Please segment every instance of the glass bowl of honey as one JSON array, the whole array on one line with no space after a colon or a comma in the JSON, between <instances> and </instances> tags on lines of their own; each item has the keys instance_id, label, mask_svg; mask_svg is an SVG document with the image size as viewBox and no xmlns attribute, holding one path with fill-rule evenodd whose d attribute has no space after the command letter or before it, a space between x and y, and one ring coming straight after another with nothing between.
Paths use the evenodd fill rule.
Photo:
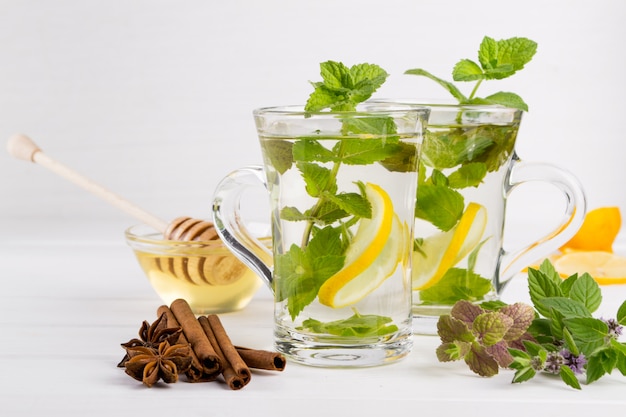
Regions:
<instances>
[{"instance_id":1,"label":"glass bowl of honey","mask_svg":"<svg viewBox=\"0 0 626 417\"><path fill-rule=\"evenodd\" d=\"M164 239L162 234L145 225L136 225L125 230L125 236L150 284L165 304L170 305L172 301L181 298L188 302L195 314L213 314L237 311L246 307L263 283L255 273L235 257L220 240L202 241L181 241Z\"/></svg>"}]
</instances>

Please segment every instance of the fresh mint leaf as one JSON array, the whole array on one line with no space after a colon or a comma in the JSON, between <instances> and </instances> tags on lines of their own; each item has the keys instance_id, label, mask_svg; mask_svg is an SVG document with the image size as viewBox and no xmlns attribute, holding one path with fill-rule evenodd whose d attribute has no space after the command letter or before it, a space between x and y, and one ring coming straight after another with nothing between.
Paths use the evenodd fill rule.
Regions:
<instances>
[{"instance_id":1,"label":"fresh mint leaf","mask_svg":"<svg viewBox=\"0 0 626 417\"><path fill-rule=\"evenodd\" d=\"M411 143L399 142L396 151L391 155L379 162L381 165L391 172L410 172L415 171L418 159L419 153L417 145Z\"/></svg>"},{"instance_id":2,"label":"fresh mint leaf","mask_svg":"<svg viewBox=\"0 0 626 417\"><path fill-rule=\"evenodd\" d=\"M349 68L342 63L333 61L327 61L320 64L320 71L323 81L312 83L314 91L310 96L305 106L305 111L314 112L330 108L332 112L354 111L357 104L366 100L383 84L388 76L387 72L377 65L367 63L355 65Z\"/></svg>"},{"instance_id":3,"label":"fresh mint leaf","mask_svg":"<svg viewBox=\"0 0 626 417\"><path fill-rule=\"evenodd\" d=\"M469 352L465 356L465 361L472 371L481 376L488 377L498 374L499 365L495 359L488 353L484 347L477 343L473 343Z\"/></svg>"},{"instance_id":4,"label":"fresh mint leaf","mask_svg":"<svg viewBox=\"0 0 626 417\"><path fill-rule=\"evenodd\" d=\"M463 59L456 64L453 69L452 75L454 81L474 81L484 79L485 75L482 69L478 64L471 60L467 59Z\"/></svg>"},{"instance_id":5,"label":"fresh mint leaf","mask_svg":"<svg viewBox=\"0 0 626 417\"><path fill-rule=\"evenodd\" d=\"M471 349L472 344L468 342L460 341L455 341L453 342L443 343L437 347L436 352L437 359L441 362L447 362L461 360L466 356Z\"/></svg>"},{"instance_id":6,"label":"fresh mint leaf","mask_svg":"<svg viewBox=\"0 0 626 417\"><path fill-rule=\"evenodd\" d=\"M579 317L591 317L591 314L585 305L579 301L565 297L547 297L538 301L537 309L538 308L549 310L555 310L562 314L564 318ZM548 317L552 317L553 313L548 316Z\"/></svg>"},{"instance_id":7,"label":"fresh mint leaf","mask_svg":"<svg viewBox=\"0 0 626 417\"><path fill-rule=\"evenodd\" d=\"M578 274L575 274L571 276L562 281L559 286L564 297L569 297L571 289L571 288L578 278Z\"/></svg>"},{"instance_id":8,"label":"fresh mint leaf","mask_svg":"<svg viewBox=\"0 0 626 417\"><path fill-rule=\"evenodd\" d=\"M293 163L293 156L292 152L293 144L290 142L282 140L265 140L260 143L265 157L269 159L271 165L281 174L283 174L290 169Z\"/></svg>"},{"instance_id":9,"label":"fresh mint leaf","mask_svg":"<svg viewBox=\"0 0 626 417\"><path fill-rule=\"evenodd\" d=\"M372 218L372 208L370 202L363 196L357 193L340 193L336 195L329 195L326 197L344 211L350 214L358 216L362 218Z\"/></svg>"},{"instance_id":10,"label":"fresh mint leaf","mask_svg":"<svg viewBox=\"0 0 626 417\"><path fill-rule=\"evenodd\" d=\"M491 38L486 36L481 43L479 50L479 61L488 78L497 79L507 78L523 68L532 58L536 52L538 46L535 42L525 38L516 37L497 41Z\"/></svg>"},{"instance_id":11,"label":"fresh mint leaf","mask_svg":"<svg viewBox=\"0 0 626 417\"><path fill-rule=\"evenodd\" d=\"M602 363L602 358L599 354L594 356L588 357L588 360L586 368L586 383L589 384L599 379L607 373Z\"/></svg>"},{"instance_id":12,"label":"fresh mint leaf","mask_svg":"<svg viewBox=\"0 0 626 417\"><path fill-rule=\"evenodd\" d=\"M307 210L305 214L307 219L308 220L317 224L324 225L329 225L341 219L348 217L349 213L342 209L334 202L327 199L318 204L315 210Z\"/></svg>"},{"instance_id":13,"label":"fresh mint leaf","mask_svg":"<svg viewBox=\"0 0 626 417\"><path fill-rule=\"evenodd\" d=\"M397 142L384 140L379 138L373 138L371 139L344 139L339 143L335 149L337 153L341 156L342 163L349 165L367 165L382 161L402 151L401 147Z\"/></svg>"},{"instance_id":14,"label":"fresh mint leaf","mask_svg":"<svg viewBox=\"0 0 626 417\"><path fill-rule=\"evenodd\" d=\"M293 144L293 148L291 153L293 156L293 160L301 162L335 162L338 158L332 151L327 149L317 140L312 139L300 138Z\"/></svg>"},{"instance_id":15,"label":"fresh mint leaf","mask_svg":"<svg viewBox=\"0 0 626 417\"><path fill-rule=\"evenodd\" d=\"M450 315L441 315L437 324L437 331L440 338L443 343L450 343L455 341L459 341L471 343L475 341L476 338L469 328L467 323Z\"/></svg>"},{"instance_id":16,"label":"fresh mint leaf","mask_svg":"<svg viewBox=\"0 0 626 417\"><path fill-rule=\"evenodd\" d=\"M417 75L426 77L436 82L446 89L460 102L465 102L467 99L463 93L453 84L438 77L425 70L417 68L405 71L405 74L413 75Z\"/></svg>"},{"instance_id":17,"label":"fresh mint leaf","mask_svg":"<svg viewBox=\"0 0 626 417\"><path fill-rule=\"evenodd\" d=\"M593 313L600 306L602 299L601 291L597 282L587 273L583 273L572 285L568 296L573 300L579 301L581 303L586 307L589 312Z\"/></svg>"},{"instance_id":18,"label":"fresh mint leaf","mask_svg":"<svg viewBox=\"0 0 626 417\"><path fill-rule=\"evenodd\" d=\"M336 180L332 174L330 169L323 167L313 163L297 162L297 167L300 171L305 182L305 189L310 196L318 198L326 192L334 193L337 189Z\"/></svg>"},{"instance_id":19,"label":"fresh mint leaf","mask_svg":"<svg viewBox=\"0 0 626 417\"><path fill-rule=\"evenodd\" d=\"M571 368L567 366L561 366L560 369L559 374L562 380L569 386L576 389L581 389L581 387L579 382Z\"/></svg>"},{"instance_id":20,"label":"fresh mint leaf","mask_svg":"<svg viewBox=\"0 0 626 417\"><path fill-rule=\"evenodd\" d=\"M513 324L513 319L499 312L488 312L482 314L475 318L472 327L473 332L477 335L478 340L481 341L484 346L490 346L500 342Z\"/></svg>"},{"instance_id":21,"label":"fresh mint leaf","mask_svg":"<svg viewBox=\"0 0 626 417\"><path fill-rule=\"evenodd\" d=\"M544 298L553 297L562 297L563 295L559 286L549 275L540 270L529 268L528 271L528 278L530 298L538 312L545 317L550 317L551 315L550 309L543 306L541 302Z\"/></svg>"},{"instance_id":22,"label":"fresh mint leaf","mask_svg":"<svg viewBox=\"0 0 626 417\"><path fill-rule=\"evenodd\" d=\"M536 372L532 367L528 366L519 369L515 372L514 377L512 381L514 383L519 383L527 381L531 379L536 376Z\"/></svg>"},{"instance_id":23,"label":"fresh mint leaf","mask_svg":"<svg viewBox=\"0 0 626 417\"><path fill-rule=\"evenodd\" d=\"M455 303L450 311L450 315L454 318L460 320L464 322L469 326L471 326L475 319L486 311L481 307L477 305L466 300L460 300Z\"/></svg>"},{"instance_id":24,"label":"fresh mint leaf","mask_svg":"<svg viewBox=\"0 0 626 417\"><path fill-rule=\"evenodd\" d=\"M608 326L602 320L589 317L575 317L573 318L565 318L563 321L565 325L571 333L573 338L580 350L588 357L592 355L595 350L605 345L608 337Z\"/></svg>"},{"instance_id":25,"label":"fresh mint leaf","mask_svg":"<svg viewBox=\"0 0 626 417\"><path fill-rule=\"evenodd\" d=\"M624 301L618 309L617 313L616 318L619 324L625 326L626 324L626 301Z\"/></svg>"},{"instance_id":26,"label":"fresh mint leaf","mask_svg":"<svg viewBox=\"0 0 626 417\"><path fill-rule=\"evenodd\" d=\"M310 318L303 321L302 328L314 333L323 333L346 337L357 337L362 338L388 335L398 331L398 327L391 323L392 319L388 317L373 315L362 315L355 313L354 315L346 319L328 322L323 322Z\"/></svg>"},{"instance_id":27,"label":"fresh mint leaf","mask_svg":"<svg viewBox=\"0 0 626 417\"><path fill-rule=\"evenodd\" d=\"M305 221L312 220L311 217L304 214L300 212L297 208L290 206L281 209L280 214L280 218L284 220L291 221Z\"/></svg>"},{"instance_id":28,"label":"fresh mint leaf","mask_svg":"<svg viewBox=\"0 0 626 417\"><path fill-rule=\"evenodd\" d=\"M528 106L517 94L506 92L499 92L483 98L475 97L477 90L484 80L495 80L507 78L524 68L531 60L537 51L537 43L529 39L520 37L498 40L485 36L480 44L478 55L479 64L469 59L462 59L456 63L452 71L452 77L454 81L476 83L470 95L466 97L455 84L440 78L423 69L415 69L407 70L404 74L423 76L434 81L446 89L461 104L495 104L528 111Z\"/></svg>"},{"instance_id":29,"label":"fresh mint leaf","mask_svg":"<svg viewBox=\"0 0 626 417\"><path fill-rule=\"evenodd\" d=\"M343 128L346 133L370 135L376 135L385 136L387 140L392 140L397 143L398 137L392 136L397 133L397 127L392 117L374 117L370 116L364 117L356 117L352 116L343 118Z\"/></svg>"},{"instance_id":30,"label":"fresh mint leaf","mask_svg":"<svg viewBox=\"0 0 626 417\"><path fill-rule=\"evenodd\" d=\"M470 100L470 104L481 104L500 105L506 107L513 108L525 111L528 111L528 106L520 96L514 93L510 92L497 92L497 93L487 96L481 99L474 99Z\"/></svg>"},{"instance_id":31,"label":"fresh mint leaf","mask_svg":"<svg viewBox=\"0 0 626 417\"><path fill-rule=\"evenodd\" d=\"M427 131L422 148L422 159L427 165L440 170L457 167L457 166L471 162L483 162L478 160L482 154L494 145L493 134L484 134L487 127L476 127L478 128L455 129L438 132L433 132ZM483 158L487 161L488 157Z\"/></svg>"},{"instance_id":32,"label":"fresh mint leaf","mask_svg":"<svg viewBox=\"0 0 626 417\"><path fill-rule=\"evenodd\" d=\"M463 213L465 206L463 197L460 193L445 186L426 184L418 184L415 212L415 217L428 221L438 228L443 231L449 231L457 224Z\"/></svg>"},{"instance_id":33,"label":"fresh mint leaf","mask_svg":"<svg viewBox=\"0 0 626 417\"><path fill-rule=\"evenodd\" d=\"M450 268L436 285L424 290L420 291L420 300L425 304L438 304L451 305L460 300L467 300L472 301L479 300L492 289L492 285L491 280L480 276L481 275L459 268Z\"/></svg>"},{"instance_id":34,"label":"fresh mint leaf","mask_svg":"<svg viewBox=\"0 0 626 417\"><path fill-rule=\"evenodd\" d=\"M527 330L532 323L535 317L534 311L532 307L523 303L516 303L504 306L497 311L511 318L513 322L504 336L505 341L513 341L522 337L527 331Z\"/></svg>"},{"instance_id":35,"label":"fresh mint leaf","mask_svg":"<svg viewBox=\"0 0 626 417\"><path fill-rule=\"evenodd\" d=\"M482 182L487 173L487 168L485 163L477 162L479 163L470 163L463 165L457 170L451 173L448 177L448 184L450 188L460 189L470 187L478 187Z\"/></svg>"}]
</instances>

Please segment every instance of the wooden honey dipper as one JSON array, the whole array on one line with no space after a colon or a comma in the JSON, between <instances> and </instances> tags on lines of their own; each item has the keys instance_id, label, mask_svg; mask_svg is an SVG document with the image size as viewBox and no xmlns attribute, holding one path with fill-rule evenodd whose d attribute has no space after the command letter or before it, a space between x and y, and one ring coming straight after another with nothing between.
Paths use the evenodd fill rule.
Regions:
<instances>
[{"instance_id":1,"label":"wooden honey dipper","mask_svg":"<svg viewBox=\"0 0 626 417\"><path fill-rule=\"evenodd\" d=\"M48 156L28 136L21 134L16 134L9 139L7 146L8 153L16 158L35 163L44 167L79 186L89 192L99 197L161 233L165 239L179 241L214 242L219 241L219 237L212 222L185 217L179 217L168 223L144 210L118 195L101 186ZM245 273L246 267L236 258L229 254L212 256L174 257L164 257L157 258L157 265L161 271L170 273L181 279L200 285L204 284L223 285L235 282Z\"/></svg>"}]
</instances>

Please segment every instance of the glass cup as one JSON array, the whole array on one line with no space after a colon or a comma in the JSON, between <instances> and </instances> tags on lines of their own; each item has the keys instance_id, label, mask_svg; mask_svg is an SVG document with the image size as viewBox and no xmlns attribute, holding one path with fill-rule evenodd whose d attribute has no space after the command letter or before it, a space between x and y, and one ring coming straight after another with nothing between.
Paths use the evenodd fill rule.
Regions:
<instances>
[{"instance_id":1,"label":"glass cup","mask_svg":"<svg viewBox=\"0 0 626 417\"><path fill-rule=\"evenodd\" d=\"M276 349L295 361L312 366L345 367L370 366L389 363L410 353L412 328L410 255L417 176L417 160L428 110L414 106L365 103L352 112L305 112L302 107L263 108L253 111L265 165L236 169L218 184L214 198L214 222L222 239L236 255L266 281L274 292L274 337ZM245 190L252 191L262 186L268 190L272 233L272 252L252 236L247 229L240 212Z\"/></svg>"},{"instance_id":2,"label":"glass cup","mask_svg":"<svg viewBox=\"0 0 626 417\"><path fill-rule=\"evenodd\" d=\"M409 103L420 104L430 109L430 115L421 153L418 180L412 262L414 333L436 334L436 323L440 315L448 312L453 304L460 299L478 302L497 299L511 278L533 262L552 253L570 239L582 224L586 209L586 199L581 185L572 174L551 164L522 161L515 153L515 144L523 112L515 109L489 105L434 104L416 101L402 100ZM516 187L531 181L539 181L550 184L563 194L566 202L564 214L553 230L537 241L513 252L503 249L503 235L506 223L505 212L507 199Z\"/></svg>"}]
</instances>

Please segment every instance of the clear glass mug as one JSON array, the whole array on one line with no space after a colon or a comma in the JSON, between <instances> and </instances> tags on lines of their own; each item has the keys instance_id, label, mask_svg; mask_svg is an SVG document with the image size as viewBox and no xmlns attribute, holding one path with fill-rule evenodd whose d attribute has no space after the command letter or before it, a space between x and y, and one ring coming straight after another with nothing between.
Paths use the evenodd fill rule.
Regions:
<instances>
[{"instance_id":1,"label":"clear glass mug","mask_svg":"<svg viewBox=\"0 0 626 417\"><path fill-rule=\"evenodd\" d=\"M455 104L435 104L413 100L401 101L423 105L431 110L421 152L416 202L412 265L414 333L436 334L436 323L440 315L447 313L455 302L461 299L477 302L497 299L510 279L526 267L555 251L572 237L581 225L586 211L585 194L578 180L570 173L550 163L528 162L522 160L515 154L515 145L523 111L514 109L489 105L462 106ZM531 181L539 181L553 185L564 197L566 203L563 215L559 223L540 240L510 253L503 248L503 235L506 223L505 214L507 199L518 186Z\"/></svg>"},{"instance_id":2,"label":"clear glass mug","mask_svg":"<svg viewBox=\"0 0 626 417\"><path fill-rule=\"evenodd\" d=\"M428 110L407 105L363 104L353 112L305 112L302 107L282 107L258 109L253 112L265 164L235 170L222 180L215 191L213 208L214 222L223 241L245 263L264 279L273 291L275 300L274 331L275 348L294 361L313 366L352 367L380 365L403 357L410 353L412 328L410 256L417 175L417 161ZM242 220L241 208L246 192L254 191L264 186L269 194L272 235L272 250L253 237Z\"/></svg>"}]
</instances>

